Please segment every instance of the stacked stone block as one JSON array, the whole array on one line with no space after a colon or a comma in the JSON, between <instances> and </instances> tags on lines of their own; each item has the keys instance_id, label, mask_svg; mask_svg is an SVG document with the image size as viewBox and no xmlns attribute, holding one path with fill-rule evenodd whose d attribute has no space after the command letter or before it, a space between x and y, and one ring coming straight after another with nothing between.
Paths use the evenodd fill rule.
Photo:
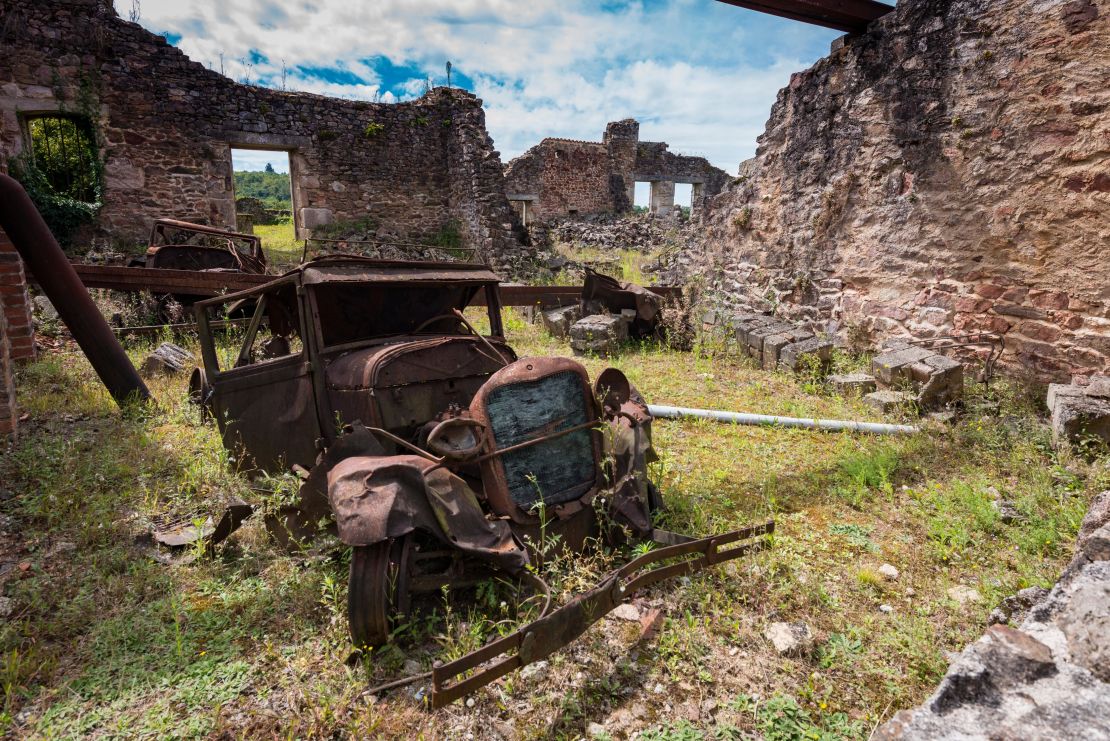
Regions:
<instances>
[{"instance_id":1,"label":"stacked stone block","mask_svg":"<svg viewBox=\"0 0 1110 741\"><path fill-rule=\"evenodd\" d=\"M933 409L953 404L962 398L964 382L964 368L960 362L929 349L912 345L905 341L897 340L888 343L885 351L872 359L872 372L881 390L874 393L895 392L912 392L912 397L921 409Z\"/></svg>"},{"instance_id":2,"label":"stacked stone block","mask_svg":"<svg viewBox=\"0 0 1110 741\"><path fill-rule=\"evenodd\" d=\"M1047 403L1050 413L1054 442L1079 442L1087 438L1094 437L1110 443L1110 376L1075 376L1070 384L1050 384L1048 388Z\"/></svg>"},{"instance_id":3,"label":"stacked stone block","mask_svg":"<svg viewBox=\"0 0 1110 741\"><path fill-rule=\"evenodd\" d=\"M629 326L636 317L635 310L624 310L619 314L598 314L585 317L575 322L570 329L570 344L576 355L596 355L604 357L614 352L629 339Z\"/></svg>"},{"instance_id":4,"label":"stacked stone block","mask_svg":"<svg viewBox=\"0 0 1110 741\"><path fill-rule=\"evenodd\" d=\"M1045 381L1063 381L1075 374L1110 373L1110 265L1106 253L1110 177L1105 158L1110 130L1110 97L1104 60L1110 58L1110 13L1104 0L975 0L947 1L907 0L804 72L796 74L779 94L753 159L741 164L739 176L705 208L705 239L691 246L666 281L683 283L700 274L707 295L738 309L770 299L780 316L836 325L846 341L858 345L889 336L930 337L957 333L992 332L1005 334L1006 350L999 362Z\"/></svg>"},{"instance_id":5,"label":"stacked stone block","mask_svg":"<svg viewBox=\"0 0 1110 741\"><path fill-rule=\"evenodd\" d=\"M824 370L831 360L833 343L830 339L817 335L809 329L762 314L741 313L733 316L729 322L729 327L742 355L750 357L766 370L782 369L793 371L802 370L812 363Z\"/></svg>"}]
</instances>

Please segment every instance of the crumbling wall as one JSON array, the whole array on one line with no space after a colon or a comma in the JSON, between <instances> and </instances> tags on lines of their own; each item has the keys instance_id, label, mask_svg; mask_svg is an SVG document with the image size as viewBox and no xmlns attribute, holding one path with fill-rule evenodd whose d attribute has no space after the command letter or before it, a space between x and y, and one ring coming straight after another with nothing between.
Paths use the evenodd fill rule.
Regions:
<instances>
[{"instance_id":1,"label":"crumbling wall","mask_svg":"<svg viewBox=\"0 0 1110 741\"><path fill-rule=\"evenodd\" d=\"M768 300L781 314L827 322L853 337L930 336L952 332L993 331L1006 335L1005 361L1049 378L1110 369L1110 263L1106 252L1110 189L1110 85L1110 0L902 0L896 10L874 24L869 32L834 45L834 51L781 90L754 159L742 164L739 179L710 203L704 246L684 257L688 272L704 273L721 298L736 306Z\"/></svg>"},{"instance_id":2,"label":"crumbling wall","mask_svg":"<svg viewBox=\"0 0 1110 741\"><path fill-rule=\"evenodd\" d=\"M696 192L691 205L700 210L706 198L718 194L729 180L728 174L710 164L705 158L684 156L670 152L665 142L639 142L639 124L633 118L607 124L602 142L547 138L510 162L505 169L505 188L509 198L516 202L527 201L529 213L543 221L566 217L627 213L633 207L635 182L646 181L662 186L658 189L664 211L673 206L675 182L692 183Z\"/></svg>"},{"instance_id":3,"label":"crumbling wall","mask_svg":"<svg viewBox=\"0 0 1110 741\"><path fill-rule=\"evenodd\" d=\"M21 154L27 143L25 119L30 114L62 110L87 117L94 125L104 164L103 204L96 225L98 235L126 241L144 240L155 217L171 217L234 229L235 211L230 149L235 146L289 151L295 219L300 237L331 221L372 219L383 232L421 240L457 226L467 244L494 258L515 249L509 204L504 197L499 157L486 131L481 100L464 91L439 88L413 102L381 104L272 90L237 83L192 61L165 40L119 18L108 0L7 0L0 23L0 148L6 158Z\"/></svg>"}]
</instances>

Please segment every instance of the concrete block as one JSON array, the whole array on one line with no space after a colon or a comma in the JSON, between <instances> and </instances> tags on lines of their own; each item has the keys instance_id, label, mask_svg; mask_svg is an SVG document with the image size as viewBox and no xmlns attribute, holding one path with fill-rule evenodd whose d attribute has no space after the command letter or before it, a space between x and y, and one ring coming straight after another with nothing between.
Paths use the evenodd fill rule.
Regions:
<instances>
[{"instance_id":1,"label":"concrete block","mask_svg":"<svg viewBox=\"0 0 1110 741\"><path fill-rule=\"evenodd\" d=\"M818 363L822 368L826 367L831 360L833 345L831 340L814 337L809 339L794 343L786 346L780 350L779 361L780 368L796 372L803 369L811 361L810 358L816 358Z\"/></svg>"},{"instance_id":2,"label":"concrete block","mask_svg":"<svg viewBox=\"0 0 1110 741\"><path fill-rule=\"evenodd\" d=\"M1054 411L1057 402L1062 398L1067 398L1082 397L1086 395L1084 389L1080 386L1069 384L1054 384L1048 385L1047 400L1047 406L1050 412Z\"/></svg>"},{"instance_id":3,"label":"concrete block","mask_svg":"<svg viewBox=\"0 0 1110 741\"><path fill-rule=\"evenodd\" d=\"M874 392L867 394L862 398L864 402L884 414L889 414L899 410L912 398L909 395L902 392L885 390Z\"/></svg>"},{"instance_id":4,"label":"concrete block","mask_svg":"<svg viewBox=\"0 0 1110 741\"><path fill-rule=\"evenodd\" d=\"M777 367L781 349L797 341L788 333L786 334L774 334L764 338L762 347L761 366L764 370L772 371Z\"/></svg>"},{"instance_id":5,"label":"concrete block","mask_svg":"<svg viewBox=\"0 0 1110 741\"><path fill-rule=\"evenodd\" d=\"M581 308L576 304L544 311L541 315L545 327L550 334L556 337L564 338L568 336L572 325L581 318Z\"/></svg>"},{"instance_id":6,"label":"concrete block","mask_svg":"<svg viewBox=\"0 0 1110 741\"><path fill-rule=\"evenodd\" d=\"M1052 412L1051 423L1054 442L1078 442L1089 437L1096 437L1110 444L1110 399L1106 399L1084 395L1080 396L1064 396L1057 394Z\"/></svg>"},{"instance_id":7,"label":"concrete block","mask_svg":"<svg viewBox=\"0 0 1110 741\"><path fill-rule=\"evenodd\" d=\"M864 373L831 375L828 380L834 389L842 396L863 396L876 390L877 386L875 377Z\"/></svg>"},{"instance_id":8,"label":"concrete block","mask_svg":"<svg viewBox=\"0 0 1110 741\"><path fill-rule=\"evenodd\" d=\"M904 378L909 378L908 366L934 355L933 351L914 346L909 346L903 348L882 353L872 359L872 372L880 383L887 385L893 385Z\"/></svg>"},{"instance_id":9,"label":"concrete block","mask_svg":"<svg viewBox=\"0 0 1110 741\"><path fill-rule=\"evenodd\" d=\"M617 350L622 342L628 339L628 324L618 315L592 315L583 318L573 324L570 330L570 344L575 353L580 355L591 354L606 356Z\"/></svg>"}]
</instances>

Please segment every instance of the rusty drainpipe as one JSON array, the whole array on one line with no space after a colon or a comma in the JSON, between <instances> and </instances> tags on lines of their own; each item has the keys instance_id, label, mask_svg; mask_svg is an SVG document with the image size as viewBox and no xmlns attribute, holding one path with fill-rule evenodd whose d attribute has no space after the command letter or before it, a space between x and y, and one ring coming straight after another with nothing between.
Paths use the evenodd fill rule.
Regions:
<instances>
[{"instance_id":1,"label":"rusty drainpipe","mask_svg":"<svg viewBox=\"0 0 1110 741\"><path fill-rule=\"evenodd\" d=\"M0 174L0 226L7 233L18 252L116 402L122 406L128 399L151 400L150 393L140 376L24 189L16 180L6 174Z\"/></svg>"}]
</instances>

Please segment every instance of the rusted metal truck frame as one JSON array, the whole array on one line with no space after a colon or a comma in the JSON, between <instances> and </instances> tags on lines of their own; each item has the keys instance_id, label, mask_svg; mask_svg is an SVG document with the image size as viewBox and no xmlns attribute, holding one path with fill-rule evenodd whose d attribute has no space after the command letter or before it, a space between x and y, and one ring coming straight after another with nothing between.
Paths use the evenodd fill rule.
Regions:
<instances>
[{"instance_id":1,"label":"rusted metal truck frame","mask_svg":"<svg viewBox=\"0 0 1110 741\"><path fill-rule=\"evenodd\" d=\"M269 514L268 522L280 539L294 543L326 528L352 547L348 610L352 638L357 647L388 642L394 618L407 612L411 594L473 584L503 572L532 583L547 598L538 620L515 633L433 671L430 704L436 708L565 645L636 591L663 579L714 565L764 547L773 523L698 540L655 529L652 515L661 502L645 471L653 456L647 405L620 371L608 368L592 385L584 367L568 357L518 358L503 337L497 276L484 266L468 263L410 263L330 256L314 260L264 286L196 304L204 369L194 373L193 392L217 420L226 445L243 471L300 472L303 479L297 501ZM529 567L545 556L544 540L555 537L559 547L580 552L594 539L615 543L651 539L661 546L605 577L599 586L552 611L548 588ZM221 355L212 332L218 308L246 304L254 308L237 353ZM487 308L488 334L480 335L462 312L481 294Z\"/></svg>"},{"instance_id":2,"label":"rusted metal truck frame","mask_svg":"<svg viewBox=\"0 0 1110 741\"><path fill-rule=\"evenodd\" d=\"M259 237L214 227L170 219L157 219L152 226L146 253L142 258L132 261L132 267L233 272L264 274L266 270L266 261Z\"/></svg>"}]
</instances>

